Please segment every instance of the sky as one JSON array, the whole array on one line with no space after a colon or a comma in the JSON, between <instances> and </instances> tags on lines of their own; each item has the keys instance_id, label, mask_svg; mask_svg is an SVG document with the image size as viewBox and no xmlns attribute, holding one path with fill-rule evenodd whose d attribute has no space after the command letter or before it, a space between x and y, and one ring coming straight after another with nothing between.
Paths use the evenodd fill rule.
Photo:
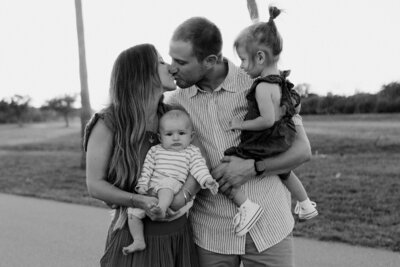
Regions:
<instances>
[{"instance_id":1,"label":"sky","mask_svg":"<svg viewBox=\"0 0 400 267\"><path fill-rule=\"evenodd\" d=\"M285 11L274 20L283 39L283 50L279 63L279 68L292 70L289 78L294 84L309 83L311 92L326 96L328 92L339 95L351 95L358 92L377 93L384 85L395 81L400 82L400 0L382 0L378 1L366 0L285 0L277 1L257 0L261 21L268 21L268 5L273 4ZM232 45L235 38L240 31L251 23L245 0L141 0L82 0L89 91L92 108L99 110L107 104L109 83L112 65L120 52L139 43L153 43L166 61L171 61L168 53L170 37L175 28L186 19L195 16L206 17L215 23L221 30L224 42L223 55L239 65L239 60L234 51ZM67 94L71 95L80 93L79 70L79 58L77 40L75 10L75 0L1 0L0 19L0 99L7 99L15 94L28 95L32 98L32 106L40 107L47 100ZM80 106L79 98L76 105Z\"/></svg>"}]
</instances>

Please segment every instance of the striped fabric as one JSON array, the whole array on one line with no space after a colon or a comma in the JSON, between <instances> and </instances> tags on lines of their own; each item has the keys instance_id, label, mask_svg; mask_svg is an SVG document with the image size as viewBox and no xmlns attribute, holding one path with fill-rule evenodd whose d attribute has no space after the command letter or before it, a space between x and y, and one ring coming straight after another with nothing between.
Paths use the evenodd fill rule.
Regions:
<instances>
[{"instance_id":1,"label":"striped fabric","mask_svg":"<svg viewBox=\"0 0 400 267\"><path fill-rule=\"evenodd\" d=\"M150 180L159 184L162 184L166 177L175 179L183 184L185 181L189 173L193 175L200 185L204 188L204 184L207 178L212 178L206 164L205 160L202 156L199 148L193 145L189 145L186 149L179 151L166 150L159 144L152 147L147 154L143 166L141 176L138 180L136 188L141 187L148 189Z\"/></svg>"},{"instance_id":2,"label":"striped fabric","mask_svg":"<svg viewBox=\"0 0 400 267\"><path fill-rule=\"evenodd\" d=\"M185 89L179 89L166 96L165 102L183 106L191 116L197 136L203 145L210 160L213 168L219 164L225 150L232 146L237 146L240 141L240 131L228 131L230 120L235 116L243 119L247 111L246 95L252 83L248 75L228 60L229 73L223 83L211 93L202 90L196 86ZM195 237L196 244L207 250L223 254L244 254L246 236L240 237L235 236L232 221L237 209L233 202L220 193L214 196L205 189L198 193L193 207L190 213L190 217ZM258 250L262 251L276 244L285 238L293 230L294 222L291 212L291 203L290 194L277 176L270 176L266 177L254 177L241 187L245 194L253 201L261 205L264 209L263 215L249 233L254 241ZM294 121L295 125L302 125L301 117L295 114Z\"/></svg>"}]
</instances>

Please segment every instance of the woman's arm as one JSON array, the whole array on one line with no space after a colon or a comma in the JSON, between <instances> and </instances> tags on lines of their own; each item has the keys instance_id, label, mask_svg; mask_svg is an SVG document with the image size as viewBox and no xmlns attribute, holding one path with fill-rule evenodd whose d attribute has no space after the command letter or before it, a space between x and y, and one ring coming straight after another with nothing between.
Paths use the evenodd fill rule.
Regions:
<instances>
[{"instance_id":1,"label":"woman's arm","mask_svg":"<svg viewBox=\"0 0 400 267\"><path fill-rule=\"evenodd\" d=\"M194 197L201 188L197 181L195 179L192 175L189 175L181 189L176 195L175 193L174 199L170 206L172 210L178 210L184 206ZM207 156L204 148L196 136L192 139L192 144L196 146L200 149L202 155L206 160L207 167L210 169L211 168L211 164Z\"/></svg>"},{"instance_id":2,"label":"woman's arm","mask_svg":"<svg viewBox=\"0 0 400 267\"><path fill-rule=\"evenodd\" d=\"M86 165L86 182L89 194L92 197L114 205L123 206L135 207L144 209L147 213L150 209L158 204L157 198L153 197L145 196L124 191L112 185L106 180L107 174L107 168L112 151L113 135L111 131L100 118L92 130L88 142L86 158L87 158Z\"/></svg>"}]
</instances>

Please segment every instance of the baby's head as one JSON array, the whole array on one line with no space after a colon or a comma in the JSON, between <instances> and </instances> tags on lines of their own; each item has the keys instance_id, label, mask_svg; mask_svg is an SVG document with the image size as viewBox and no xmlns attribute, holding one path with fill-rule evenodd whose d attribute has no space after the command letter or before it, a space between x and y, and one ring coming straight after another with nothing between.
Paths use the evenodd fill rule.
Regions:
<instances>
[{"instance_id":1,"label":"baby's head","mask_svg":"<svg viewBox=\"0 0 400 267\"><path fill-rule=\"evenodd\" d=\"M181 109L174 109L165 113L161 118L159 124L159 137L162 147L168 150L180 151L188 147L192 140L194 133L192 123L190 119L189 115L185 110Z\"/></svg>"}]
</instances>

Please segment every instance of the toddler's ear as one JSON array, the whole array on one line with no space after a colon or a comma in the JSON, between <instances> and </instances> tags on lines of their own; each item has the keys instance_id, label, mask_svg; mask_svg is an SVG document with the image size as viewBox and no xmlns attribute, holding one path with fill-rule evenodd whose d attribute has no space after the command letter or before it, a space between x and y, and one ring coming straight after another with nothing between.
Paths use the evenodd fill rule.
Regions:
<instances>
[{"instance_id":1,"label":"toddler's ear","mask_svg":"<svg viewBox=\"0 0 400 267\"><path fill-rule=\"evenodd\" d=\"M159 132L158 131L157 135L160 142L161 142L161 136Z\"/></svg>"},{"instance_id":2,"label":"toddler's ear","mask_svg":"<svg viewBox=\"0 0 400 267\"><path fill-rule=\"evenodd\" d=\"M266 59L266 55L264 51L257 51L257 60L259 64L263 64Z\"/></svg>"},{"instance_id":3,"label":"toddler's ear","mask_svg":"<svg viewBox=\"0 0 400 267\"><path fill-rule=\"evenodd\" d=\"M195 131L192 131L191 136L192 141L195 136Z\"/></svg>"}]
</instances>

